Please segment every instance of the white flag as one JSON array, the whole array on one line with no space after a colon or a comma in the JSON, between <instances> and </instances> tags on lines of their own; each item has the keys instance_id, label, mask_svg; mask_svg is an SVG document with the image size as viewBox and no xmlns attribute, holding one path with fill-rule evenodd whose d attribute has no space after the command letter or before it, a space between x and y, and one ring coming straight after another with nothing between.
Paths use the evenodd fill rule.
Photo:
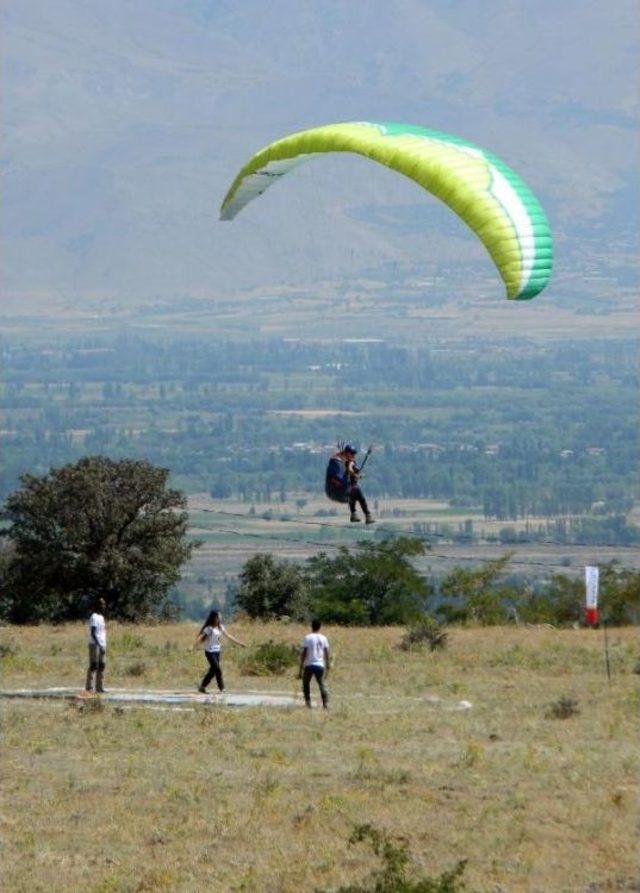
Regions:
<instances>
[{"instance_id":1,"label":"white flag","mask_svg":"<svg viewBox=\"0 0 640 893\"><path fill-rule=\"evenodd\" d=\"M598 605L599 575L599 568L596 566L585 566L585 573L586 599L586 609L597 609Z\"/></svg>"}]
</instances>

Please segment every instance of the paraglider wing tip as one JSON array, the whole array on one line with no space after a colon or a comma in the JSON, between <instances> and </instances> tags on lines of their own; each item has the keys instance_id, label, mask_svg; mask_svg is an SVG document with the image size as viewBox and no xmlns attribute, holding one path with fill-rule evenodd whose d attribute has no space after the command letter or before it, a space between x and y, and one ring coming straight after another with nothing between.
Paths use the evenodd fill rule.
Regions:
<instances>
[{"instance_id":1,"label":"paraglider wing tip","mask_svg":"<svg viewBox=\"0 0 640 893\"><path fill-rule=\"evenodd\" d=\"M220 221L228 221L233 219L237 214L241 207L233 200L234 194L232 190L229 190L225 196L220 206L219 217Z\"/></svg>"}]
</instances>

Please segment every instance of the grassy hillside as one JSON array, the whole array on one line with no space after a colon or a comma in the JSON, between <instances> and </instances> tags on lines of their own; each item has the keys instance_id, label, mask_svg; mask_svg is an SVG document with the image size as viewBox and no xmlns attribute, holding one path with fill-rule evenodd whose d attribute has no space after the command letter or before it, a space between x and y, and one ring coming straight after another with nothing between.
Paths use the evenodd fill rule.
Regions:
<instances>
[{"instance_id":1,"label":"grassy hillside","mask_svg":"<svg viewBox=\"0 0 640 893\"><path fill-rule=\"evenodd\" d=\"M13 891L113 891L200 890L289 891L330 887L367 876L374 864L363 846L346 846L354 823L367 822L405 838L421 872L434 876L466 857L469 888L485 891L596 891L628 889L638 869L631 828L637 813L638 775L636 740L638 648L634 629L611 631L612 685L604 674L601 632L542 629L452 630L448 649L440 653L404 653L395 648L403 630L327 629L336 652L331 711L204 708L191 711L126 710L109 706L94 711L64 703L2 702L4 741L2 796L4 887ZM202 655L188 651L195 627L184 625L144 628L112 625L107 683L112 686L193 687L204 667ZM79 625L3 630L3 687L82 684L86 631ZM240 675L240 650L230 647L224 658L229 689L298 690L294 676L258 680ZM236 624L231 630L247 641L300 641L302 626ZM563 698L575 698L578 713L555 719L552 708ZM462 698L473 703L469 711L454 709Z\"/></svg>"}]
</instances>

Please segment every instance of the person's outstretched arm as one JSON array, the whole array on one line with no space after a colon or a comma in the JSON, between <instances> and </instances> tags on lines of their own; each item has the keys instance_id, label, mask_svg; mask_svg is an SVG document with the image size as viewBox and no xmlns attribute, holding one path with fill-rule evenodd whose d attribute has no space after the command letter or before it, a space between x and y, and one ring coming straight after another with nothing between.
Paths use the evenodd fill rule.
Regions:
<instances>
[{"instance_id":1,"label":"person's outstretched arm","mask_svg":"<svg viewBox=\"0 0 640 893\"><path fill-rule=\"evenodd\" d=\"M241 647L247 647L245 643L242 642L229 633L227 631L224 627L221 631L224 636L231 641Z\"/></svg>"}]
</instances>

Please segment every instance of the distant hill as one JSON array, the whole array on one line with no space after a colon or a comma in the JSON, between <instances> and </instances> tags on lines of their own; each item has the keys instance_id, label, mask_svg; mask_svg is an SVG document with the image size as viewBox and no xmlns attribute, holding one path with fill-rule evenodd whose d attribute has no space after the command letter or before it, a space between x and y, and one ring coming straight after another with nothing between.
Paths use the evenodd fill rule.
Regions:
<instances>
[{"instance_id":1,"label":"distant hill","mask_svg":"<svg viewBox=\"0 0 640 893\"><path fill-rule=\"evenodd\" d=\"M303 167L232 223L218 223L218 205L236 171L255 149L286 132L330 121L370 118L409 121L458 133L494 150L524 176L547 207L558 241L556 297L567 291L615 298L638 279L634 245L638 205L636 105L638 43L633 0L588 5L580 0L484 3L480 0L390 0L384 3L282 0L131 0L22 0L4 6L3 289L12 298L37 292L62 297L106 295L133 301L229 295L286 284L309 289L322 282L376 277L388 282L411 275L435 276L457 267L456 287L481 279L502 288L482 248L451 214L402 178L355 158L341 157Z\"/></svg>"}]
</instances>

